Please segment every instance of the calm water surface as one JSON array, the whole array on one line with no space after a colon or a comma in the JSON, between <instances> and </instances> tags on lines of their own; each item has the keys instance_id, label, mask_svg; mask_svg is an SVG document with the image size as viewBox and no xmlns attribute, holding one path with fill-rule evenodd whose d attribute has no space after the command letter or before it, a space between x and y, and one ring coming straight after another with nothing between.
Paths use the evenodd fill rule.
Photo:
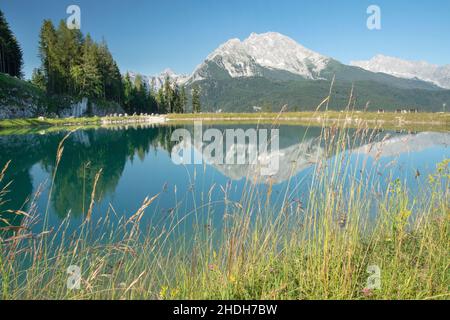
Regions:
<instances>
[{"instance_id":1,"label":"calm water surface","mask_svg":"<svg viewBox=\"0 0 450 320\"><path fill-rule=\"evenodd\" d=\"M237 202L249 188L266 195L269 187L271 201L274 205L289 201L307 201L308 189L317 158L325 156L320 139L321 129L296 126L280 126L280 171L271 177L260 177L256 180L248 181L247 176L254 174L251 167L244 165L225 166L212 164L192 165L175 165L171 159L171 150L175 144L169 140L175 127L160 127L98 128L75 131L65 142L62 159L58 167L51 197L49 202L49 191L55 166L56 152L59 143L68 131L51 132L37 131L32 133L0 135L0 168L11 159L11 163L0 189L9 183L8 193L4 195L0 210L3 220L13 225L20 225L22 218L6 213L7 209L28 211L39 189L39 196L35 202L39 218L33 228L37 230L42 229L43 216L48 213L50 227L57 227L65 217L71 219L71 228L76 228L82 221L89 207L95 174L102 168L102 173L97 185L93 217L97 221L108 214L114 219L131 216L140 206L145 197L160 196L147 210L143 223L154 228L164 227L175 210L180 217L186 216L182 222L189 226L194 224L199 215L209 212L213 222L221 223L225 211L224 198ZM428 175L436 170L436 164L450 157L450 133L418 132L411 133L384 131L377 133L370 143L362 139L346 153L357 172L361 172L361 179L368 176L381 186L397 178L407 183L412 193L419 192ZM337 155L328 155L330 162ZM225 130L224 126L214 126L220 130ZM244 129L257 126L245 125Z\"/></svg>"}]
</instances>

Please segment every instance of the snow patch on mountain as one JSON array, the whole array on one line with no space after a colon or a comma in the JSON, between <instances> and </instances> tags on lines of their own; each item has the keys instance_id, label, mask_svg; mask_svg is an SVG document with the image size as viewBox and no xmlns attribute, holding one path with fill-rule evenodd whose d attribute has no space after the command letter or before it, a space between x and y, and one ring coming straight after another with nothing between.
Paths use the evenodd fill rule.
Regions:
<instances>
[{"instance_id":1,"label":"snow patch on mountain","mask_svg":"<svg viewBox=\"0 0 450 320\"><path fill-rule=\"evenodd\" d=\"M208 63L213 62L228 73L232 78L243 77L250 77L262 75L261 68L286 71L302 76L308 79L317 79L320 72L325 69L331 59L308 49L302 46L290 38L279 33L272 32L261 34L252 33L249 38L242 41L238 39L232 39L223 44L207 57L206 61L197 67L189 81L192 82L207 78L207 73Z\"/></svg>"},{"instance_id":2,"label":"snow patch on mountain","mask_svg":"<svg viewBox=\"0 0 450 320\"><path fill-rule=\"evenodd\" d=\"M441 66L422 61L413 61L403 60L398 58L381 55L378 55L371 59L366 61L352 61L350 65L359 67L372 72L385 73L396 77L410 79L417 79L432 83L438 86L446 89L450 89L450 65Z\"/></svg>"},{"instance_id":3,"label":"snow patch on mountain","mask_svg":"<svg viewBox=\"0 0 450 320\"><path fill-rule=\"evenodd\" d=\"M306 48L302 46L292 39L279 33L273 32L262 34L253 33L243 43L249 55L253 57L259 65L269 68L288 71L297 74L302 75L308 78L314 78L316 74L325 69L330 59Z\"/></svg>"}]
</instances>

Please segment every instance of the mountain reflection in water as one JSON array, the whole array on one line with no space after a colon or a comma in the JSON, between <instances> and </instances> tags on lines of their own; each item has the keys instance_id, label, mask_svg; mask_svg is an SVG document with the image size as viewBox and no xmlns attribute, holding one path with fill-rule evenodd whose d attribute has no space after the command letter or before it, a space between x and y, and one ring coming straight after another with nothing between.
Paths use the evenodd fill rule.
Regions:
<instances>
[{"instance_id":1,"label":"mountain reflection in water","mask_svg":"<svg viewBox=\"0 0 450 320\"><path fill-rule=\"evenodd\" d=\"M275 185L276 192L281 193L288 181L293 180L307 188L307 178L317 161L323 157L332 158L337 155L327 153L321 137L322 129L297 126L280 126L279 161L279 171L271 176L259 176L259 171L253 165L237 165L215 164L204 154L205 165L176 166L169 157L175 144L170 138L176 126L101 128L74 131L65 142L63 155L56 174L50 204L51 223L57 224L59 220L69 214L75 219L82 219L89 205L95 176L102 169L102 173L96 188L96 212L102 212L113 206L118 214L131 215L140 205L145 197L163 192L155 209L162 215L182 203L173 194L175 190L179 196L194 190L196 201L202 201L203 194L215 188L210 197L223 201L223 194L218 187L234 186L230 196L238 200L246 186L246 179L263 187L268 184ZM0 188L11 182L0 206L0 215L12 225L19 225L21 217L5 212L9 210L27 210L34 195L40 185L44 186L38 205L38 212L43 213L47 207L48 191L55 165L58 144L68 132L43 132L0 135L0 168L12 160ZM424 174L434 171L436 163L450 157L450 133L423 132L411 134L379 131L372 135L370 141L363 139L352 144L346 152L348 156L373 162L378 161L387 163L395 159L407 166L405 170L396 172L396 176L409 175L419 169ZM186 196L182 205L186 212L192 209L195 201ZM213 126L222 131L231 127ZM246 125L238 127L244 129L257 127ZM192 126L184 126L192 132ZM254 147L247 144L245 148Z\"/></svg>"}]
</instances>

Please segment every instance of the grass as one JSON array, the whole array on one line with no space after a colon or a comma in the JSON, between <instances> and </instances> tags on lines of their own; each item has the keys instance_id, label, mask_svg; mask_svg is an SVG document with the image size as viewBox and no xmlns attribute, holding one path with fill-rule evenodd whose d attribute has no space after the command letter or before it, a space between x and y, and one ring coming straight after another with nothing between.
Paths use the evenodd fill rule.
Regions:
<instances>
[{"instance_id":1,"label":"grass","mask_svg":"<svg viewBox=\"0 0 450 320\"><path fill-rule=\"evenodd\" d=\"M10 76L6 74L0 73L0 106L6 105L7 106L13 106L27 108L31 105L35 106L39 109L43 109L46 104L48 100L43 91L38 88L32 84L26 81L21 80Z\"/></svg>"},{"instance_id":2,"label":"grass","mask_svg":"<svg viewBox=\"0 0 450 320\"><path fill-rule=\"evenodd\" d=\"M69 233L70 219L65 219L55 231L46 224L48 211L41 212L34 202L41 195L38 189L28 212L16 211L8 214L23 215L22 225L14 228L6 226L0 242L0 298L5 299L370 299L448 299L450 279L449 267L450 237L450 159L437 165L435 174L430 176L419 194L413 194L402 181L392 179L384 190L376 182L377 170L367 170L361 175L344 154L361 139L371 139L373 132L365 127L358 128L358 136L350 136L349 131L334 126L322 129L321 140L329 154L338 154L331 160L319 159L312 173L310 191L305 203L293 200L287 190L280 209L269 200L272 188L270 182L265 193L258 191L254 183L256 177L247 177L245 190L238 202L231 202L224 190L225 212L214 213L212 201L207 197L191 213L176 209L168 217L171 225L159 231L151 225L142 225L142 217L149 214L157 195L144 199L141 207L133 216L114 220L115 210L106 211L100 220L93 217L96 195L95 185L102 173L96 175L90 203L84 222L73 233ZM81 290L67 290L68 266L80 266L81 274ZM369 266L377 266L381 272L381 286L377 289L368 286ZM194 232L189 238L183 231L181 224L187 216L195 216ZM210 224L215 213L224 219L219 230ZM45 222L39 233L31 231L38 218ZM64 139L58 147L56 164L64 155ZM0 199L7 191L7 187L0 192ZM0 182L4 177L6 166L0 175ZM56 165L52 179L59 173ZM203 190L206 196L212 190ZM343 183L344 176L348 184Z\"/></svg>"},{"instance_id":3,"label":"grass","mask_svg":"<svg viewBox=\"0 0 450 320\"><path fill-rule=\"evenodd\" d=\"M0 93L0 97L3 98L7 98L2 95L4 91L2 91L8 89L10 90L14 88L14 89L20 93L22 93L30 95L40 96L44 96L44 93L38 88L29 82L18 79L14 77L9 76L8 74L0 73L0 82L2 89L3 89Z\"/></svg>"},{"instance_id":4,"label":"grass","mask_svg":"<svg viewBox=\"0 0 450 320\"><path fill-rule=\"evenodd\" d=\"M390 112L383 113L348 111L339 112L335 111L286 112L278 113L268 113L264 112L258 113L210 113L188 114L169 114L168 119L172 121L186 121L199 120L215 122L246 122L251 122L258 121L272 123L291 123L305 125L325 125L344 124L354 127L358 127L364 125L371 127L380 126L401 127L412 128L410 127L427 126L439 127L450 130L450 113L411 113L401 114Z\"/></svg>"},{"instance_id":5,"label":"grass","mask_svg":"<svg viewBox=\"0 0 450 320\"><path fill-rule=\"evenodd\" d=\"M95 116L91 117L69 118L43 118L21 119L10 119L0 120L0 129L23 128L44 127L48 127L52 126L57 127L80 126L91 125L99 125L105 123L136 123L145 122L148 117L143 116L109 117L104 117Z\"/></svg>"},{"instance_id":6,"label":"grass","mask_svg":"<svg viewBox=\"0 0 450 320\"><path fill-rule=\"evenodd\" d=\"M226 113L210 114L206 113L194 114L170 114L165 117L172 124L180 124L196 120L200 120L206 123L235 123L240 124L260 122L260 123L292 125L317 126L327 126L342 125L355 128L363 126L374 128L382 127L388 129L417 130L426 130L431 128L435 131L446 131L450 130L450 113L429 113L407 114L385 113L380 114L367 112L360 113L354 112L340 112L331 111L327 112L295 112L273 113ZM98 125L106 123L127 123L129 124L145 122L145 117L137 116L127 116L125 117L92 117L70 118L61 119L57 118L25 119L10 119L0 120L0 132L9 129L31 128L44 127L56 127L79 126Z\"/></svg>"}]
</instances>

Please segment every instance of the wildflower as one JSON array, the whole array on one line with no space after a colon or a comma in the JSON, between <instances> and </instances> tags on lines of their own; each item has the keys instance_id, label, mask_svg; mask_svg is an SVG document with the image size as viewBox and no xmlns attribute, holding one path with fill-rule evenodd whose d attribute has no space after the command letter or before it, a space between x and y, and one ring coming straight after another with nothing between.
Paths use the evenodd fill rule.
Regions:
<instances>
[{"instance_id":1,"label":"wildflower","mask_svg":"<svg viewBox=\"0 0 450 320\"><path fill-rule=\"evenodd\" d=\"M162 286L159 294L159 297L162 301L163 300L166 298L167 292L169 288L166 286Z\"/></svg>"},{"instance_id":2,"label":"wildflower","mask_svg":"<svg viewBox=\"0 0 450 320\"><path fill-rule=\"evenodd\" d=\"M208 268L210 271L213 271L217 268L216 267L214 264L210 264L209 263Z\"/></svg>"},{"instance_id":3,"label":"wildflower","mask_svg":"<svg viewBox=\"0 0 450 320\"><path fill-rule=\"evenodd\" d=\"M180 291L178 288L174 288L176 289L172 289L170 293L170 295L171 299L175 299L178 295Z\"/></svg>"},{"instance_id":4,"label":"wildflower","mask_svg":"<svg viewBox=\"0 0 450 320\"><path fill-rule=\"evenodd\" d=\"M363 288L365 289L361 289L363 290L361 291L364 296L366 297L370 297L374 294L373 293L372 289L368 288Z\"/></svg>"}]
</instances>

